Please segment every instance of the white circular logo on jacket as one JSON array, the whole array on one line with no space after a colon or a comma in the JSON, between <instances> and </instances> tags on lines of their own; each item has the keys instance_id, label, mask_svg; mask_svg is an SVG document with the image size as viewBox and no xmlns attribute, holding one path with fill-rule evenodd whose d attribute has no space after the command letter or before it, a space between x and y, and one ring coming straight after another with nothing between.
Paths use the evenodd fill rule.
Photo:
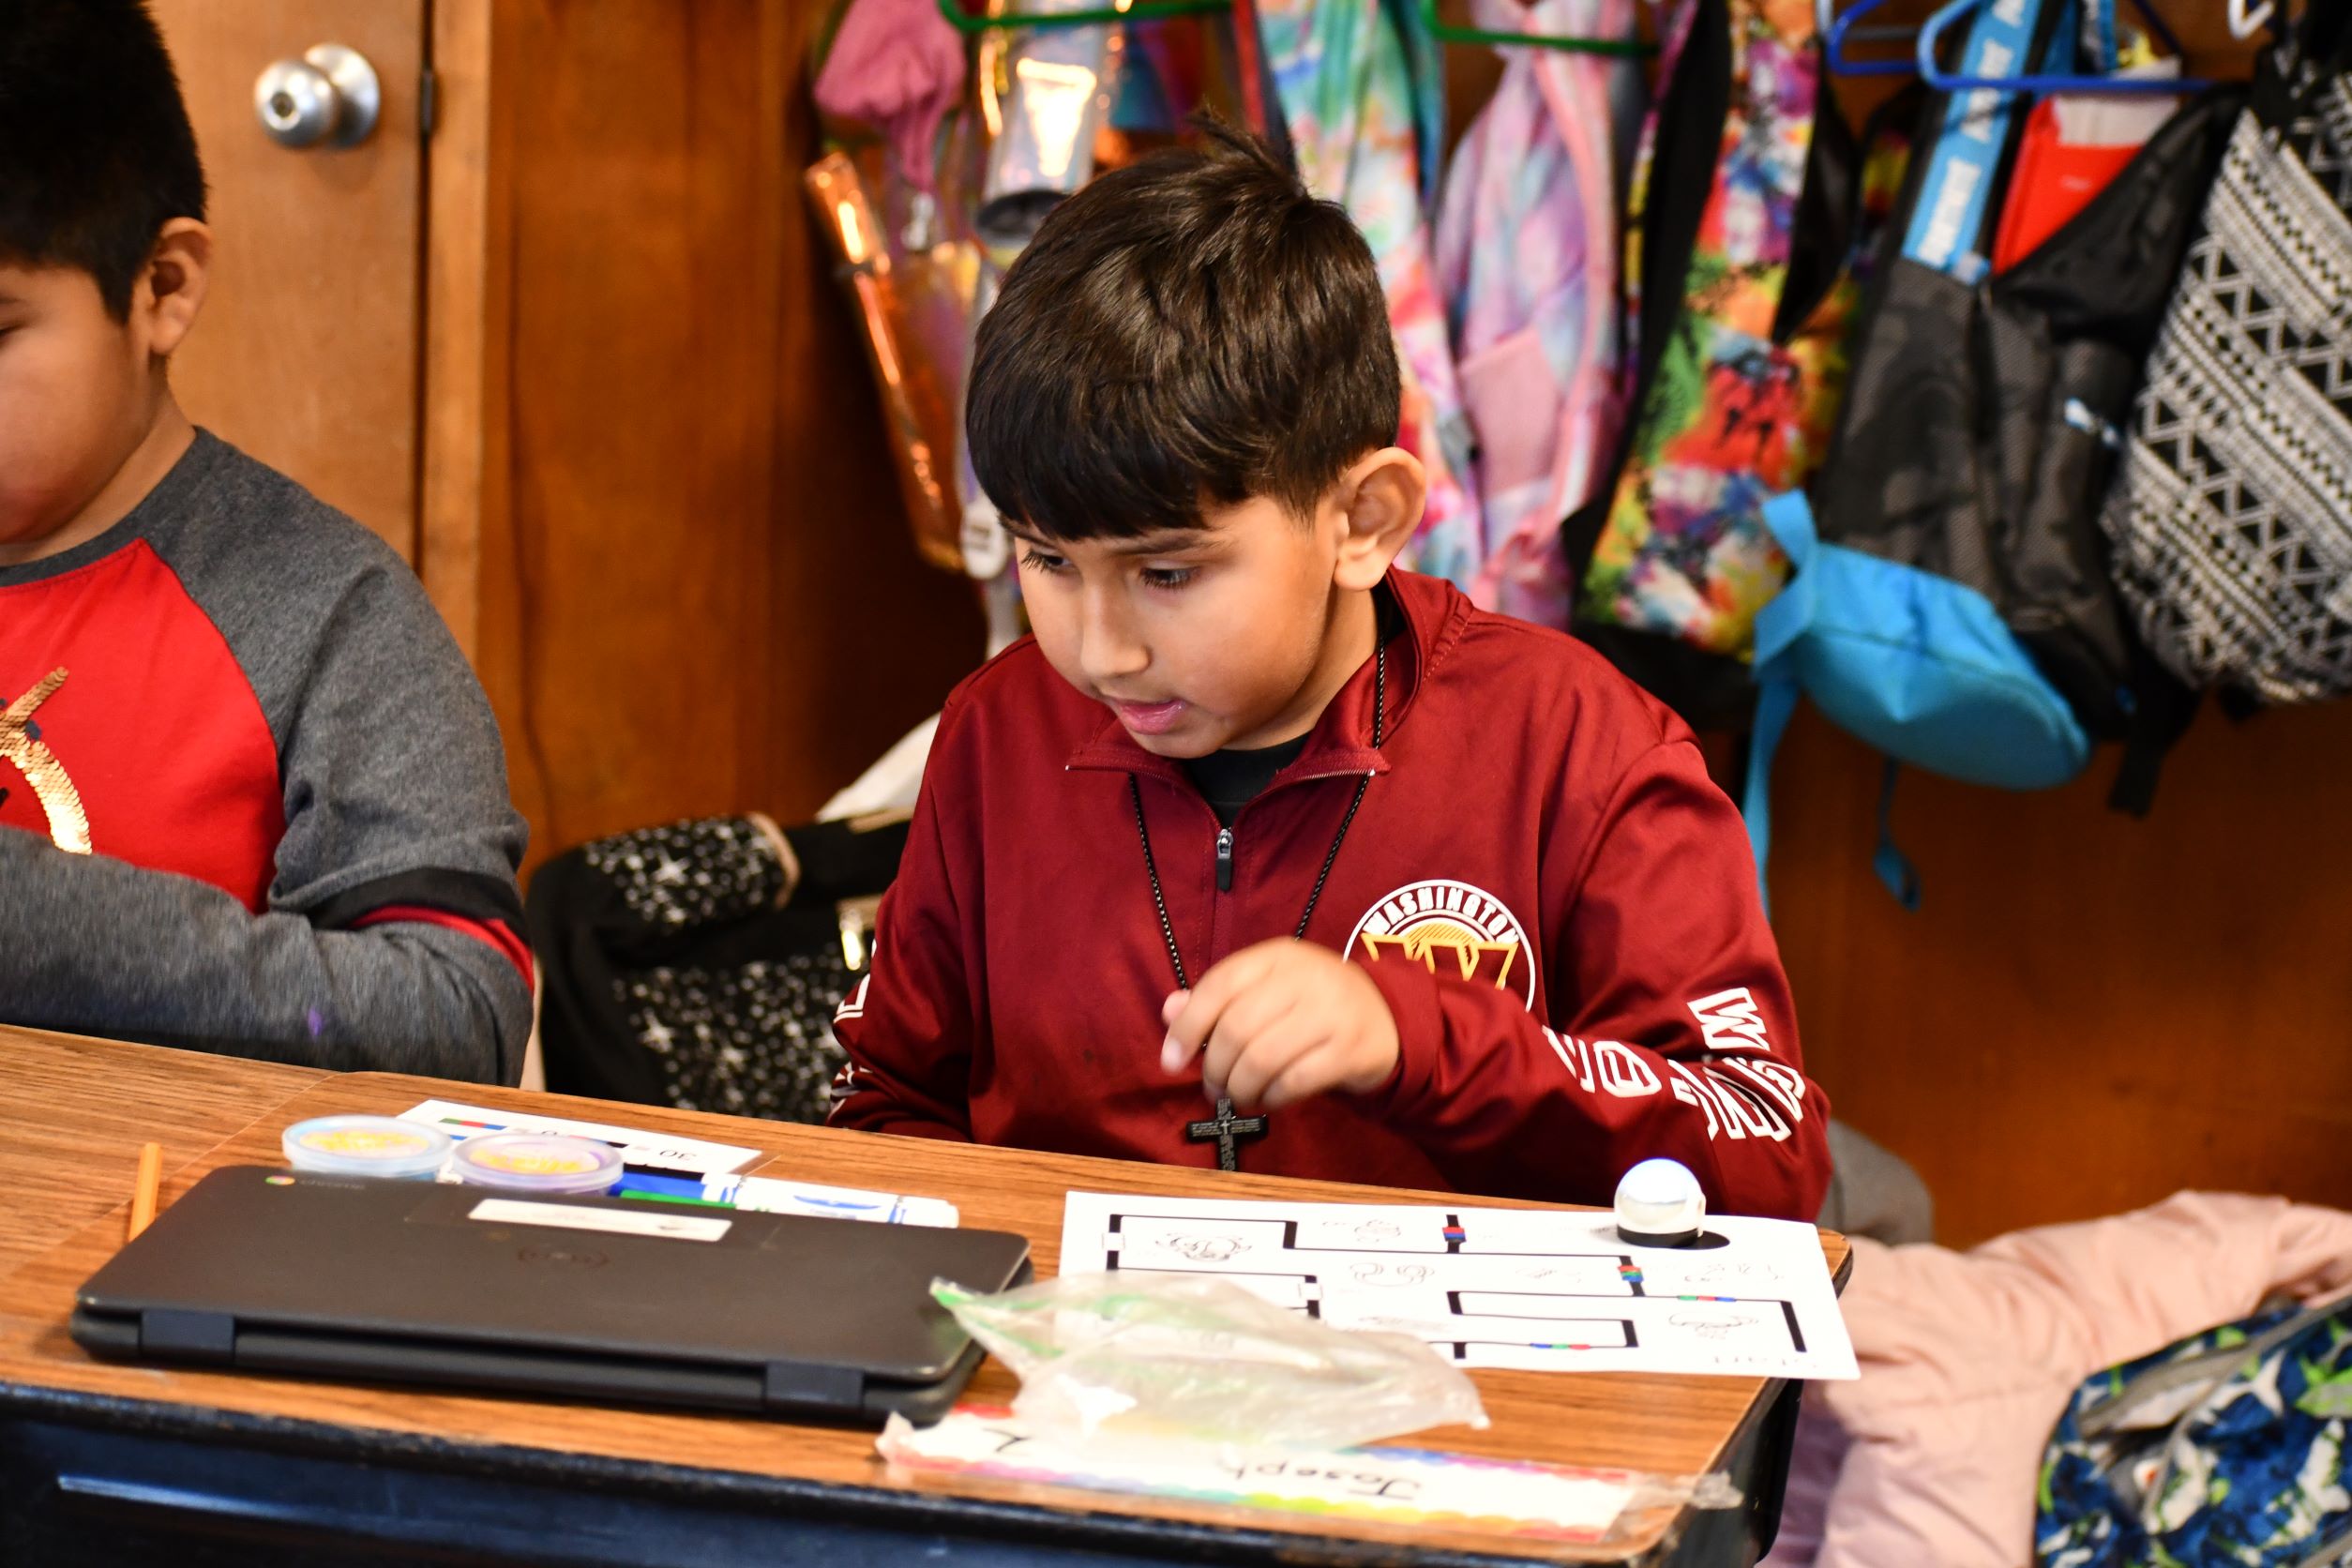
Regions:
<instances>
[{"instance_id":1,"label":"white circular logo on jacket","mask_svg":"<svg viewBox=\"0 0 2352 1568\"><path fill-rule=\"evenodd\" d=\"M1531 1011L1534 998L1534 969L1531 945L1519 920L1501 901L1473 885L1452 880L1428 880L1406 885L1379 899L1355 926L1342 955L1352 957L1360 947L1371 962L1417 962L1434 972L1486 983L1517 995Z\"/></svg>"}]
</instances>

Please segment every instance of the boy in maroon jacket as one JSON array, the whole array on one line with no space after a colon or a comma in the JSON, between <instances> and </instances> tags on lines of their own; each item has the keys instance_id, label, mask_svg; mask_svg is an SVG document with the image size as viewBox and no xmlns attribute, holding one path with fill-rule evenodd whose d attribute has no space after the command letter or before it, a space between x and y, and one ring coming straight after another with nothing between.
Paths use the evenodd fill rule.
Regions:
<instances>
[{"instance_id":1,"label":"boy in maroon jacket","mask_svg":"<svg viewBox=\"0 0 2352 1568\"><path fill-rule=\"evenodd\" d=\"M1020 579L1034 632L961 685L942 714L899 878L882 907L874 962L835 1025L851 1061L837 1084L834 1125L1097 1155L1601 1204L1628 1166L1662 1154L1692 1168L1716 1211L1812 1218L1828 1183L1827 1102L1802 1074L1793 1013L1740 821L1673 715L1570 638L1482 611L1444 583L1394 568L1422 513L1423 467L1396 445L1400 378L1372 255L1347 218L1244 138L1225 137L1206 154L1171 154L1104 176L1056 209L1015 267L978 335L967 421L975 471L1022 547Z\"/></svg>"}]
</instances>

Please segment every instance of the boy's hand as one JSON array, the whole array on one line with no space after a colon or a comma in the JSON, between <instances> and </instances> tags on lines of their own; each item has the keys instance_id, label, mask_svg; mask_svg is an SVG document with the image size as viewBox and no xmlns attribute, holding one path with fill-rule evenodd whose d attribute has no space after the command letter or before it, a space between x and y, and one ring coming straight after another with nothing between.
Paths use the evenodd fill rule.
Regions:
<instances>
[{"instance_id":1,"label":"boy's hand","mask_svg":"<svg viewBox=\"0 0 2352 1568\"><path fill-rule=\"evenodd\" d=\"M1383 997L1367 974L1326 948L1285 938L1251 945L1214 966L1192 990L1171 993L1162 1008L1169 1031L1161 1059L1165 1071L1180 1074L1199 1053L1204 1085L1212 1098L1229 1095L1242 1109L1274 1108L1336 1089L1352 1093L1371 1093L1386 1083L1395 1069L1399 1049L1397 1030Z\"/></svg>"}]
</instances>

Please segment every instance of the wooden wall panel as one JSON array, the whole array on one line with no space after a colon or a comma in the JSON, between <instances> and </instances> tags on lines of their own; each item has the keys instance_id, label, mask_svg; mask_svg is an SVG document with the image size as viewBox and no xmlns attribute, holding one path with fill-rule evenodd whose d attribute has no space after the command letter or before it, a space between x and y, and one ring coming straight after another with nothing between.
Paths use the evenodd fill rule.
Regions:
<instances>
[{"instance_id":1,"label":"wooden wall panel","mask_svg":"<svg viewBox=\"0 0 2352 1568\"><path fill-rule=\"evenodd\" d=\"M803 207L796 176L815 153L804 59L822 7L797 0L537 0L499 9L498 84L513 194L505 265L508 399L504 460L512 582L485 562L483 644L491 679L538 857L593 837L671 818L756 807L804 816L940 701L981 654L980 620L967 585L916 563L887 464L872 393Z\"/></svg>"},{"instance_id":2,"label":"wooden wall panel","mask_svg":"<svg viewBox=\"0 0 2352 1568\"><path fill-rule=\"evenodd\" d=\"M2118 1212L2190 1185L2268 1192L2352 1208L2352 836L2342 830L2352 761L2352 704L2341 703L2233 724L2210 707L2169 761L2153 814L2140 822L2105 809L2113 750L2064 791L2013 795L1906 772L1895 814L1896 839L1916 863L1925 892L1915 913L1900 911L1871 871L1879 758L1806 711L1793 730L1775 776L1774 919L1796 992L1807 1062L1843 1118L1912 1159L1936 1193L1942 1239L1968 1243L2018 1226Z\"/></svg>"}]
</instances>

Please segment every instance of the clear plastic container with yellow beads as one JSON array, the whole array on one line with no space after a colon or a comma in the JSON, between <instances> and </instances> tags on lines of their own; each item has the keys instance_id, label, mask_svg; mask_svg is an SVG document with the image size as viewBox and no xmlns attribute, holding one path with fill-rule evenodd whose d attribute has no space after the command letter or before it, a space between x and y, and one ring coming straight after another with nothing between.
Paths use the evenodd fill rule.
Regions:
<instances>
[{"instance_id":1,"label":"clear plastic container with yellow beads","mask_svg":"<svg viewBox=\"0 0 2352 1568\"><path fill-rule=\"evenodd\" d=\"M459 1143L451 1166L462 1184L544 1196L607 1193L620 1181L625 1169L621 1154L610 1145L589 1138L553 1134L521 1132L473 1137Z\"/></svg>"},{"instance_id":2,"label":"clear plastic container with yellow beads","mask_svg":"<svg viewBox=\"0 0 2352 1568\"><path fill-rule=\"evenodd\" d=\"M280 1139L284 1158L294 1170L310 1173L405 1180L433 1180L449 1158L454 1142L450 1136L436 1127L379 1115L347 1114L309 1119L287 1127Z\"/></svg>"}]
</instances>

